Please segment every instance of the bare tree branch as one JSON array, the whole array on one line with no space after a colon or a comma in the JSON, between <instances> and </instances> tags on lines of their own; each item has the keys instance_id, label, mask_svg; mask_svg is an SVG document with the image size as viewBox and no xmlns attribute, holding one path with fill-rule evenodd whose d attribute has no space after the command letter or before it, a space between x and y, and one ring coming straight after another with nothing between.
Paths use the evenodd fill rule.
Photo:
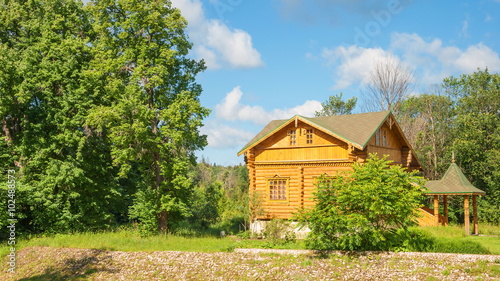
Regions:
<instances>
[{"instance_id":1,"label":"bare tree branch","mask_svg":"<svg viewBox=\"0 0 500 281\"><path fill-rule=\"evenodd\" d=\"M394 110L399 101L400 101L410 93L413 87L413 71L407 65L400 61L397 57L389 56L375 65L371 71L370 76L370 80L366 87L366 91L362 91L363 99L364 97L365 108L369 111Z\"/></svg>"}]
</instances>

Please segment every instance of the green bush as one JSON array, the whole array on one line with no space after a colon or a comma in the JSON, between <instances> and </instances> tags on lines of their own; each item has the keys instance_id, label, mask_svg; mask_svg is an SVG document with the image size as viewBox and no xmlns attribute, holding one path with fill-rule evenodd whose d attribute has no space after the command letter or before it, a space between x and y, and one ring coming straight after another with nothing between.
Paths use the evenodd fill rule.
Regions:
<instances>
[{"instance_id":1,"label":"green bush","mask_svg":"<svg viewBox=\"0 0 500 281\"><path fill-rule=\"evenodd\" d=\"M273 247L278 245L282 245L286 244L290 242L294 242L296 238L294 231L294 229L291 225L289 221L285 220L277 219L272 219L266 226L263 232L263 236L271 243L267 246Z\"/></svg>"},{"instance_id":2,"label":"green bush","mask_svg":"<svg viewBox=\"0 0 500 281\"><path fill-rule=\"evenodd\" d=\"M429 233L419 228L414 228L406 229L401 229L396 232L394 236L389 239L392 243L390 250L394 251L411 252L432 252L435 247L436 239Z\"/></svg>"},{"instance_id":3,"label":"green bush","mask_svg":"<svg viewBox=\"0 0 500 281\"><path fill-rule=\"evenodd\" d=\"M400 229L404 230L416 223L416 210L421 204L423 179L407 172L400 165L390 165L391 161L385 161L386 156L380 160L376 154L371 155L365 164L356 163L353 167L353 173L343 176L321 180L315 195L315 207L311 210L301 212L298 216L299 221L309 226L311 231L306 241L306 246L311 249L328 250L387 250L394 247L394 239Z\"/></svg>"}]
</instances>

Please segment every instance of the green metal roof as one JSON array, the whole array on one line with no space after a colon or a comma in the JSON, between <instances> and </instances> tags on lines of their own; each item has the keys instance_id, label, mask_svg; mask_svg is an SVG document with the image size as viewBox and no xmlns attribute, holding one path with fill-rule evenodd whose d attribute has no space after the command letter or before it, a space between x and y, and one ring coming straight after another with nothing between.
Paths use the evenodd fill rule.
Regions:
<instances>
[{"instance_id":1,"label":"green metal roof","mask_svg":"<svg viewBox=\"0 0 500 281\"><path fill-rule=\"evenodd\" d=\"M365 148L368 142L373 135L380 127L390 114L390 111L383 111L379 112L321 117L310 118L297 115L287 120L273 120L267 125L238 152L239 155L249 148L254 146L264 140L269 136L297 119L321 130L362 150Z\"/></svg>"},{"instance_id":2,"label":"green metal roof","mask_svg":"<svg viewBox=\"0 0 500 281\"><path fill-rule=\"evenodd\" d=\"M429 195L448 194L464 194L485 195L486 193L472 185L468 179L465 176L460 168L456 163L452 163L444 175L441 180L428 181L425 186L430 190L426 193Z\"/></svg>"}]
</instances>

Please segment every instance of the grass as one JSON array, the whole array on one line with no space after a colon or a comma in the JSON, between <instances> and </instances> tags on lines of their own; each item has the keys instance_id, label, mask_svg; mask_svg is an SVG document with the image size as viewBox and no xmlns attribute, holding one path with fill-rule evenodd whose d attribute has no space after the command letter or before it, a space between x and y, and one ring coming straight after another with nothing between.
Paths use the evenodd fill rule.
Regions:
<instances>
[{"instance_id":1,"label":"grass","mask_svg":"<svg viewBox=\"0 0 500 281\"><path fill-rule=\"evenodd\" d=\"M322 256L302 256L282 255L274 253L261 253L259 258L245 258L237 259L238 255L234 255L235 263L219 263L214 276L231 280L244 268L249 268L248 276L258 276L264 279L286 279L283 274L269 269L278 268L294 271L293 280L312 280L320 274L328 274L329 278L336 279L349 275L359 277L360 272L378 272L376 268L383 268L388 272L396 271L403 280L416 276L430 280L454 279L458 273L481 280L486 277L500 280L500 256L493 262L483 260L456 262L444 260L430 262L421 257L406 257L396 256L388 257L384 254L349 253L343 254L337 252ZM129 252L176 251L214 252L231 251L235 248L264 248L275 247L297 249L304 249L302 241L277 246L269 240L258 239L241 239L234 237L217 238L213 236L197 237L188 237L177 235L160 235L141 238L137 232L131 229L123 229L118 231L101 233L84 233L36 237L19 241L16 250L28 247L44 246L124 251ZM26 278L17 280L70 280L99 279L100 274L110 274L112 280L120 279L120 275L112 275L112 270L116 265L108 257L115 253L99 251L47 249L43 261L39 260L39 249L26 249L23 258L25 265L17 269L17 275ZM500 241L500 237L482 236L465 236L461 227L416 228L434 241L431 250L444 252L469 253L471 248L496 254ZM127 279L159 279L168 280L167 273L163 271L164 265L159 265L148 258L149 254L139 253L119 254L128 262L126 268L133 268L131 275L127 275ZM206 269L202 266L192 270L185 278L203 279ZM173 261L168 261L168 266L183 268L185 261ZM5 244L1 249L0 256L4 257L9 251ZM214 256L222 256L233 257L233 255L215 254ZM0 265L0 273L7 267ZM202 255L204 261L211 255ZM105 267L96 260L105 261ZM157 255L171 255L171 253L161 253ZM76 252L80 252L76 257L71 255ZM492 232L500 227L492 227ZM415 259L419 266L414 266Z\"/></svg>"},{"instance_id":2,"label":"grass","mask_svg":"<svg viewBox=\"0 0 500 281\"><path fill-rule=\"evenodd\" d=\"M137 232L130 230L121 230L114 232L90 233L62 234L58 234L51 236L45 236L37 237L27 240L21 240L16 246L16 250L33 246L62 247L93 249L123 251L141 251L145 252L160 251L181 251L204 252L216 252L231 251L237 248L266 248L297 249L304 248L302 241L291 243L287 243L283 245L272 245L268 240L254 239L239 239L232 237L217 238L212 236L202 237L187 237L172 235L160 235L145 237L141 237ZM5 257L10 251L10 247L4 243L0 248L0 256Z\"/></svg>"},{"instance_id":3,"label":"grass","mask_svg":"<svg viewBox=\"0 0 500 281\"><path fill-rule=\"evenodd\" d=\"M26 247L35 246L82 248L93 249L123 251L141 251L145 252L160 251L177 251L210 252L232 251L236 248L268 248L291 249L305 249L303 241L291 242L279 245L263 239L240 239L233 237L218 238L213 236L199 237L186 237L175 235L161 235L145 237L141 237L135 230L123 229L118 231L97 233L57 234L58 235L35 237L30 239L20 240L16 247L16 251ZM432 239L432 245L425 250L431 252L456 253L489 254L500 255L500 237L490 235L500 235L500 226L480 225L480 232L491 236L465 236L461 226L436 227L424 227L419 229ZM10 253L10 247L4 243L0 247L0 257L4 257Z\"/></svg>"},{"instance_id":4,"label":"grass","mask_svg":"<svg viewBox=\"0 0 500 281\"><path fill-rule=\"evenodd\" d=\"M455 225L444 227L422 227L422 229L436 239L436 241L439 252L465 253L488 254L500 255L500 226L489 225L485 224L486 225L480 225L479 230L479 236L466 236L464 232L463 226ZM484 252L470 252L474 247L478 251L482 250Z\"/></svg>"}]
</instances>

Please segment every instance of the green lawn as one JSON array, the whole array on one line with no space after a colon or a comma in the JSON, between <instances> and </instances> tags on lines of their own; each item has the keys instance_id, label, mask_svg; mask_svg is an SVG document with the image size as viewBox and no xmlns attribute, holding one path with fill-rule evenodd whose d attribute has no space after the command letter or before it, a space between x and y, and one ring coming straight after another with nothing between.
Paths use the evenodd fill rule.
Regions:
<instances>
[{"instance_id":1,"label":"green lawn","mask_svg":"<svg viewBox=\"0 0 500 281\"><path fill-rule=\"evenodd\" d=\"M488 250L491 254L500 255L500 226L495 226L489 225L483 224L485 225L479 225L479 236L467 236L464 234L464 230L463 226L456 226L458 225L443 227L423 227L424 230L440 241L448 242L452 242L456 245L460 244L463 248L474 244L478 244Z\"/></svg>"},{"instance_id":2,"label":"green lawn","mask_svg":"<svg viewBox=\"0 0 500 281\"><path fill-rule=\"evenodd\" d=\"M69 234L32 238L28 240L22 240L16 246L16 250L32 246L66 247L100 249L122 251L186 251L209 252L231 251L235 248L263 248L304 249L304 243L300 241L279 246L275 245L268 241L260 239L241 239L234 237L217 238L213 237L193 237L189 238L171 235L160 235L141 238L136 231L129 230L122 230L114 232ZM451 226L447 227L426 227L421 229L431 237L435 238L436 244L429 251L460 253L487 253L500 255L500 226L483 226L482 231L486 236L464 236L461 226ZM9 252L10 247L4 243L0 248L0 256L5 257Z\"/></svg>"},{"instance_id":3,"label":"green lawn","mask_svg":"<svg viewBox=\"0 0 500 281\"><path fill-rule=\"evenodd\" d=\"M297 249L304 248L302 241L279 246L273 245L268 241L260 239L240 239L236 237L226 237L222 238L208 237L192 237L188 238L180 236L168 235L161 235L145 237L141 237L136 232L128 230L122 230L117 232L89 233L65 234L58 234L54 236L38 237L22 241L16 246L16 250L32 246L65 247L80 248L97 249L121 251L181 251L212 252L231 251L236 248L268 248ZM3 244L0 248L0 255L4 256L9 253L10 246Z\"/></svg>"}]
</instances>

